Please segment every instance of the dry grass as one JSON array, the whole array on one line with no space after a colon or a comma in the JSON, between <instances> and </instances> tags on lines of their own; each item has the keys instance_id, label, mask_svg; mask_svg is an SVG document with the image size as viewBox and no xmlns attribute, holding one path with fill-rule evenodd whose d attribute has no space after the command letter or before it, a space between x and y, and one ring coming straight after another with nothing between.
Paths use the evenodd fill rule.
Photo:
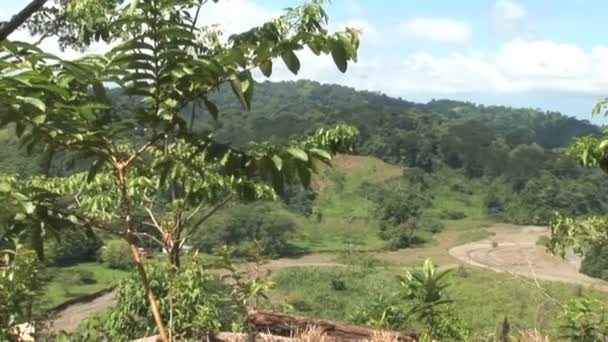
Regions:
<instances>
[{"instance_id":1,"label":"dry grass","mask_svg":"<svg viewBox=\"0 0 608 342\"><path fill-rule=\"evenodd\" d=\"M336 339L327 336L323 329L315 326L310 326L302 331L297 331L290 337L284 337L268 334L259 334L256 341L269 342L335 342ZM398 337L389 331L377 330L368 342L395 342L399 341Z\"/></svg>"},{"instance_id":2,"label":"dry grass","mask_svg":"<svg viewBox=\"0 0 608 342\"><path fill-rule=\"evenodd\" d=\"M519 336L517 339L518 342L550 342L550 341L549 337L545 336L538 331L538 330L535 329L533 330L520 331Z\"/></svg>"}]
</instances>

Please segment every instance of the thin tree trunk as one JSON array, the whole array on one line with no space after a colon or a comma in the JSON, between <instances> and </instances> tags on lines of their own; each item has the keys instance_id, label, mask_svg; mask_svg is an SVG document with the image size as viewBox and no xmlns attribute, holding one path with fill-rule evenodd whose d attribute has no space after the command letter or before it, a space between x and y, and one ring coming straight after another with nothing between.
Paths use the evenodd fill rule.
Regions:
<instances>
[{"instance_id":1,"label":"thin tree trunk","mask_svg":"<svg viewBox=\"0 0 608 342\"><path fill-rule=\"evenodd\" d=\"M131 216L132 210L127 188L127 181L125 173L126 171L124 165L115 162L115 166L118 177L123 199L125 205L126 211L125 219L127 223L127 238L135 264L145 289L152 313L160 336L163 342L169 342L155 296L150 286L148 278L138 249L136 245L136 239L133 233L134 229Z\"/></svg>"},{"instance_id":2,"label":"thin tree trunk","mask_svg":"<svg viewBox=\"0 0 608 342\"><path fill-rule=\"evenodd\" d=\"M33 0L24 8L18 13L11 18L8 22L0 23L0 42L6 39L12 33L16 30L36 12L40 10L46 2L48 0Z\"/></svg>"}]
</instances>

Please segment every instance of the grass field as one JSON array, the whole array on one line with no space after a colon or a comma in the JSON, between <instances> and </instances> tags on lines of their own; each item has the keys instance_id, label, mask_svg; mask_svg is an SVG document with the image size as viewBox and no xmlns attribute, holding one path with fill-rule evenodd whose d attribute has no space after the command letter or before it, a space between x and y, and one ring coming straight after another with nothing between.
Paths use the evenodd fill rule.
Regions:
<instances>
[{"instance_id":1,"label":"grass field","mask_svg":"<svg viewBox=\"0 0 608 342\"><path fill-rule=\"evenodd\" d=\"M510 320L513 331L529 328L536 328L546 333L555 335L559 324L558 316L561 311L558 305L541 292L532 280L509 275L471 269L460 268L453 271L448 279L452 285L447 290L448 295L454 300L453 307L467 324L479 335L493 333L506 316ZM399 291L399 285L396 279L397 270L385 268L366 268L293 268L282 271L274 277L278 287L272 292L271 303L285 303L274 307L301 314L330 319L349 320L357 309L374 301L380 295L389 296ZM564 283L543 281L539 283L543 290L561 303L583 295L601 300L606 298L603 293ZM339 280L345 282L346 290L338 291L332 287L332 280Z\"/></svg>"},{"instance_id":2,"label":"grass field","mask_svg":"<svg viewBox=\"0 0 608 342\"><path fill-rule=\"evenodd\" d=\"M379 238L379 222L372 216L373 203L367 199L362 191L362 183L380 184L391 177L398 177L408 170L384 162L374 157L354 156L338 156L334 162L334 167L315 177L314 182L318 195L315 205L315 211L320 212L323 219L317 220L314 215L309 219L297 216L298 228L297 237L292 241L294 245L308 252L332 252L343 250L348 244L353 245L362 250L374 251L381 250L386 243ZM482 181L472 181L452 171L446 172L438 171L431 180L429 192L432 196L432 207L428 209L427 214L436 217L442 217L447 213L458 212L465 216L459 220L441 219L446 231L460 231L459 243L488 237L488 233L479 229L490 224L483 211ZM432 235L426 231L419 234L429 244L434 244Z\"/></svg>"},{"instance_id":3,"label":"grass field","mask_svg":"<svg viewBox=\"0 0 608 342\"><path fill-rule=\"evenodd\" d=\"M38 300L38 305L42 310L51 308L60 304L70 299L89 294L111 287L118 281L128 274L127 272L108 268L103 264L94 262L82 263L73 266L57 268L50 268L46 271L53 276L51 281L45 285L43 294ZM79 277L75 275L83 271L91 272L95 282L91 283L80 282Z\"/></svg>"}]
</instances>

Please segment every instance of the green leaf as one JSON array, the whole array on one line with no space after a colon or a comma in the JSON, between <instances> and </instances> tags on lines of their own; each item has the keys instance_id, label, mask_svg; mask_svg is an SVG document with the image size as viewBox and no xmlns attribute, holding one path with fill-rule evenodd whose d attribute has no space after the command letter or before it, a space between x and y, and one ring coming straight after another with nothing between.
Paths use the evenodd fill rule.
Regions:
<instances>
[{"instance_id":1,"label":"green leaf","mask_svg":"<svg viewBox=\"0 0 608 342\"><path fill-rule=\"evenodd\" d=\"M44 112L46 109L46 107L44 103L40 100L35 98L30 97L26 97L18 96L16 98L39 109L39 110Z\"/></svg>"},{"instance_id":2,"label":"green leaf","mask_svg":"<svg viewBox=\"0 0 608 342\"><path fill-rule=\"evenodd\" d=\"M298 72L300 68L300 62L298 58L293 51L289 50L281 54L281 57L287 67L292 73L297 75Z\"/></svg>"},{"instance_id":3,"label":"green leaf","mask_svg":"<svg viewBox=\"0 0 608 342\"><path fill-rule=\"evenodd\" d=\"M46 114L41 114L34 117L32 118L33 122L39 125L43 124L46 120Z\"/></svg>"},{"instance_id":4,"label":"green leaf","mask_svg":"<svg viewBox=\"0 0 608 342\"><path fill-rule=\"evenodd\" d=\"M347 71L348 62L347 61L347 55L346 51L341 43L338 41L333 44L331 52L332 57L334 61L334 62L338 68L343 73Z\"/></svg>"},{"instance_id":5,"label":"green leaf","mask_svg":"<svg viewBox=\"0 0 608 342\"><path fill-rule=\"evenodd\" d=\"M275 155L273 155L272 158L273 161L277 169L277 170L281 171L282 167L282 160L279 156Z\"/></svg>"},{"instance_id":6,"label":"green leaf","mask_svg":"<svg viewBox=\"0 0 608 342\"><path fill-rule=\"evenodd\" d=\"M291 147L286 150L286 151L293 156L298 159L304 161L308 161L308 157L307 153L299 148Z\"/></svg>"},{"instance_id":7,"label":"green leaf","mask_svg":"<svg viewBox=\"0 0 608 342\"><path fill-rule=\"evenodd\" d=\"M32 214L35 210L35 205L30 201L25 201L21 203L22 207L27 214Z\"/></svg>"},{"instance_id":8,"label":"green leaf","mask_svg":"<svg viewBox=\"0 0 608 342\"><path fill-rule=\"evenodd\" d=\"M216 105L212 102L205 98L204 101L204 103L207 109L213 118L216 120L218 119L218 115L219 111Z\"/></svg>"},{"instance_id":9,"label":"green leaf","mask_svg":"<svg viewBox=\"0 0 608 342\"><path fill-rule=\"evenodd\" d=\"M268 60L262 62L259 66L260 70L265 77L270 77L272 73L272 62L269 58Z\"/></svg>"},{"instance_id":10,"label":"green leaf","mask_svg":"<svg viewBox=\"0 0 608 342\"><path fill-rule=\"evenodd\" d=\"M231 80L231 87L234 93L240 101L246 111L251 111L251 102L253 97L254 87L254 82L252 76L250 72L243 72L238 77Z\"/></svg>"},{"instance_id":11,"label":"green leaf","mask_svg":"<svg viewBox=\"0 0 608 342\"><path fill-rule=\"evenodd\" d=\"M309 169L303 165L299 165L297 169L298 176L300 180L303 187L308 188L310 187L311 181L311 173Z\"/></svg>"},{"instance_id":12,"label":"green leaf","mask_svg":"<svg viewBox=\"0 0 608 342\"><path fill-rule=\"evenodd\" d=\"M313 149L309 149L309 151L327 160L331 160L332 158L332 157L327 151L315 148L311 148Z\"/></svg>"},{"instance_id":13,"label":"green leaf","mask_svg":"<svg viewBox=\"0 0 608 342\"><path fill-rule=\"evenodd\" d=\"M4 183L0 183L0 192L5 192L3 193L9 192L11 191L11 187L9 183L8 183L2 182Z\"/></svg>"},{"instance_id":14,"label":"green leaf","mask_svg":"<svg viewBox=\"0 0 608 342\"><path fill-rule=\"evenodd\" d=\"M242 86L240 80L237 78L235 78L230 81L231 87L234 93L237 97L245 109L247 108L247 105L244 97L243 94Z\"/></svg>"}]
</instances>

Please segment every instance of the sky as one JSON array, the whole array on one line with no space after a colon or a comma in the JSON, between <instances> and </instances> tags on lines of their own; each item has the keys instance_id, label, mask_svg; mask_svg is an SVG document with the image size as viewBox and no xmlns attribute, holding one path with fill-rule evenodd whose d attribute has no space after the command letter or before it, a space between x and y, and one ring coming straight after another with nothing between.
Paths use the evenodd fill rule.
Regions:
<instances>
[{"instance_id":1,"label":"sky","mask_svg":"<svg viewBox=\"0 0 608 342\"><path fill-rule=\"evenodd\" d=\"M477 0L333 0L327 6L330 30L340 30L347 26L360 29L362 33L358 63L349 65L348 73L342 74L336 69L330 57L318 57L307 51L298 52L303 67L297 76L292 75L278 62L271 80L313 79L320 82L341 84L364 90L377 91L406 100L420 102L444 98L482 103L556 111L583 119L591 119L590 112L597 99L608 95L608 42L605 37L605 15L608 11L608 2L604 0ZM243 31L282 13L284 8L298 5L304 0L222 0L217 4L211 2L204 7L202 21L206 24L219 24L227 34ZM5 20L29 2L25 0L0 0L0 20ZM73 51L59 52L56 42L51 39L43 43L42 48L70 59L79 55ZM11 39L31 40L25 32L16 32ZM90 52L102 52L109 47L95 43Z\"/></svg>"}]
</instances>

